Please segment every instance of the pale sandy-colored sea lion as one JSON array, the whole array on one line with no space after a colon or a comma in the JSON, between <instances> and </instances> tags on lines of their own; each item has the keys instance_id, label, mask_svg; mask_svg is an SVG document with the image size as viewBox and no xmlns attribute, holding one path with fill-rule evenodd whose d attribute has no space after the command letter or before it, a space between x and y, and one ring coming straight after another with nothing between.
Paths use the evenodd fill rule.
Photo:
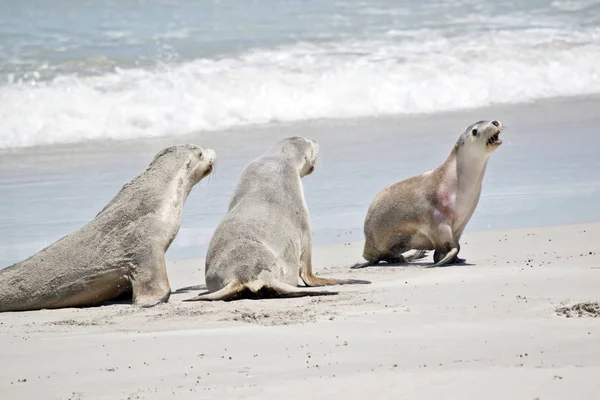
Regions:
<instances>
[{"instance_id":1,"label":"pale sandy-colored sea lion","mask_svg":"<svg viewBox=\"0 0 600 400\"><path fill-rule=\"evenodd\" d=\"M459 240L479 201L483 179L489 157L502 143L499 137L503 125L498 121L478 121L471 125L461 134L445 162L435 169L388 186L377 195L369 207L364 226L365 242L363 257L369 262L362 264L356 264L351 268L359 268L378 264L381 260L390 263L399 263L424 257L425 250L435 250L434 257L435 266L465 261L457 257L460 249ZM403 257L403 253L412 250L418 250L412 255Z\"/></svg>"},{"instance_id":2,"label":"pale sandy-colored sea lion","mask_svg":"<svg viewBox=\"0 0 600 400\"><path fill-rule=\"evenodd\" d=\"M336 294L336 292L297 287L299 277L308 286L315 286L356 283L370 283L365 281L322 278L314 275L312 269L312 241L309 214L305 200L301 178L313 172L318 153L317 142L300 137L292 137L280 141L263 155L249 164L242 173L234 191L227 214L217 227L209 244L206 261L206 285L209 292L188 300L230 300L242 297L291 297Z\"/></svg>"},{"instance_id":3,"label":"pale sandy-colored sea lion","mask_svg":"<svg viewBox=\"0 0 600 400\"><path fill-rule=\"evenodd\" d=\"M134 305L149 306L168 301L171 291L167 276L164 255L179 230L184 203L193 186L212 171L216 158L215 151L192 145L180 145L164 149L158 153L145 171L124 186L112 200L92 221L73 233L64 237L26 260L0 270L0 311L19 311L52 308L92 306L131 292Z\"/></svg>"}]
</instances>

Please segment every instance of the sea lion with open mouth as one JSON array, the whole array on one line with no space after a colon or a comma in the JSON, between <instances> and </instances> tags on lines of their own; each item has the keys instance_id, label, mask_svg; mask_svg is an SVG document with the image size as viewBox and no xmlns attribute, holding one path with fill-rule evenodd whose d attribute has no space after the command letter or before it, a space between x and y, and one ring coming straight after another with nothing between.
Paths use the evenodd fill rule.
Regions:
<instances>
[{"instance_id":1,"label":"sea lion with open mouth","mask_svg":"<svg viewBox=\"0 0 600 400\"><path fill-rule=\"evenodd\" d=\"M489 157L503 143L499 136L504 127L498 120L477 122L469 126L459 137L445 162L435 169L388 186L375 196L368 210L364 226L365 242L363 257L369 262L355 265L350 268L360 268L375 265L382 261L389 263L400 263L422 258L427 250L435 250L434 257L435 267L451 263L465 262L457 257L460 249L459 240L479 201L483 179ZM407 257L402 254L412 249L417 252Z\"/></svg>"}]
</instances>

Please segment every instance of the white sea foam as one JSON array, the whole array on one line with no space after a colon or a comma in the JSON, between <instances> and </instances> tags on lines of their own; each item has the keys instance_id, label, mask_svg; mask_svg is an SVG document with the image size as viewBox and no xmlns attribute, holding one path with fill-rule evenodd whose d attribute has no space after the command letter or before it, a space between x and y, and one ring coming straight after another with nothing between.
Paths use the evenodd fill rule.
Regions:
<instances>
[{"instance_id":1,"label":"white sea foam","mask_svg":"<svg viewBox=\"0 0 600 400\"><path fill-rule=\"evenodd\" d=\"M552 97L600 93L600 28L593 28L578 32L541 27L527 31L505 31L477 36L449 38L426 31L405 32L400 40L397 31L389 31L376 40L350 41L315 45L304 43L269 50L259 49L228 57L198 60L166 65L155 69L127 69L93 77L61 76L51 81L8 82L0 87L0 148L20 147L74 142L93 139L123 139L153 136L179 135L201 130L216 130L243 125L322 118L344 118L396 114L427 113L484 106L495 103L514 103Z\"/></svg>"}]
</instances>

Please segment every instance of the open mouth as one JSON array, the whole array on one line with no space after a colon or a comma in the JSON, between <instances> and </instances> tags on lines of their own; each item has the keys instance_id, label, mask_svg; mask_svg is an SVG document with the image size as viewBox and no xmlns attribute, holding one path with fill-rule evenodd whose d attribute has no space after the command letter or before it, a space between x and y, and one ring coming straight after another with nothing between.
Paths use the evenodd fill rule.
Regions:
<instances>
[{"instance_id":1,"label":"open mouth","mask_svg":"<svg viewBox=\"0 0 600 400\"><path fill-rule=\"evenodd\" d=\"M502 140L499 137L500 133L500 131L489 138L487 144L489 146L497 146L501 144L502 144Z\"/></svg>"}]
</instances>

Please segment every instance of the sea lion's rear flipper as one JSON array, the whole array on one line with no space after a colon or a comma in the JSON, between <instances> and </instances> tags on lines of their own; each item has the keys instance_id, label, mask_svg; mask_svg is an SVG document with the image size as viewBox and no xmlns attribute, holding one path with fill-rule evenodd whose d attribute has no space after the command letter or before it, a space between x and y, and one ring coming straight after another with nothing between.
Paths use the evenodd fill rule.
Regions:
<instances>
[{"instance_id":1,"label":"sea lion's rear flipper","mask_svg":"<svg viewBox=\"0 0 600 400\"><path fill-rule=\"evenodd\" d=\"M357 263L350 266L350 269L360 269L365 268L370 266L374 266L378 265L376 263L366 262L364 263Z\"/></svg>"},{"instance_id":2,"label":"sea lion's rear flipper","mask_svg":"<svg viewBox=\"0 0 600 400\"><path fill-rule=\"evenodd\" d=\"M244 287L240 282L236 280L232 280L231 282L221 289L217 291L201 294L195 297L188 299L182 301L224 301L231 300L239 296L242 291L243 291Z\"/></svg>"},{"instance_id":3,"label":"sea lion's rear flipper","mask_svg":"<svg viewBox=\"0 0 600 400\"><path fill-rule=\"evenodd\" d=\"M233 280L223 288L215 292L202 294L182 301L225 301L248 297L249 298L266 298L270 297L282 298L312 296L337 295L338 292L300 288L275 280L265 284L258 282L258 284L243 285L238 280Z\"/></svg>"},{"instance_id":4,"label":"sea lion's rear flipper","mask_svg":"<svg viewBox=\"0 0 600 400\"><path fill-rule=\"evenodd\" d=\"M428 252L425 250L416 250L415 253L412 254L407 256L404 256L404 259L406 262L418 260L426 257L426 256Z\"/></svg>"},{"instance_id":5,"label":"sea lion's rear flipper","mask_svg":"<svg viewBox=\"0 0 600 400\"><path fill-rule=\"evenodd\" d=\"M271 289L275 291L278 297L294 297L315 296L336 295L340 292L329 291L323 290L318 290L307 288L302 288L294 286L281 282L277 280L273 280L269 285Z\"/></svg>"}]
</instances>

